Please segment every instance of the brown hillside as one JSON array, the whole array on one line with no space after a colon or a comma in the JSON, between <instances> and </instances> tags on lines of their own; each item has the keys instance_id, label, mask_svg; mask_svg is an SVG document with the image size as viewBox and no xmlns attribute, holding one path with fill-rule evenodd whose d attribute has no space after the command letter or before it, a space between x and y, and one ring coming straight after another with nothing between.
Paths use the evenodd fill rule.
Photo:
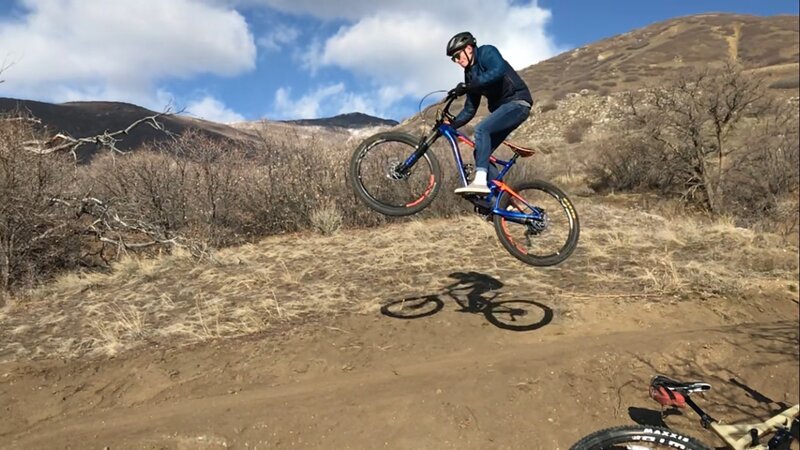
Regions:
<instances>
[{"instance_id":1,"label":"brown hillside","mask_svg":"<svg viewBox=\"0 0 800 450\"><path fill-rule=\"evenodd\" d=\"M562 54L522 70L521 74L540 101L563 97L566 93L587 90L602 94L639 88L646 84L653 84L681 69L723 66L731 58L747 69L761 70L777 80L793 76L797 80L800 39L797 16L782 16L764 17L724 14L704 14L673 19L609 38Z\"/></svg>"}]
</instances>

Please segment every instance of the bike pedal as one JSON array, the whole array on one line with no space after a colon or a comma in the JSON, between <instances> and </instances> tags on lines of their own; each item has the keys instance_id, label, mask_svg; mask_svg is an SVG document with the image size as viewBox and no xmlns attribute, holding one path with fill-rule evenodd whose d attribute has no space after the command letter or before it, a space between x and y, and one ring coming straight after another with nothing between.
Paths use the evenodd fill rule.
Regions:
<instances>
[{"instance_id":1,"label":"bike pedal","mask_svg":"<svg viewBox=\"0 0 800 450\"><path fill-rule=\"evenodd\" d=\"M480 216L485 220L487 221L491 221L492 219L491 209L477 205L475 206L474 207L474 212Z\"/></svg>"}]
</instances>

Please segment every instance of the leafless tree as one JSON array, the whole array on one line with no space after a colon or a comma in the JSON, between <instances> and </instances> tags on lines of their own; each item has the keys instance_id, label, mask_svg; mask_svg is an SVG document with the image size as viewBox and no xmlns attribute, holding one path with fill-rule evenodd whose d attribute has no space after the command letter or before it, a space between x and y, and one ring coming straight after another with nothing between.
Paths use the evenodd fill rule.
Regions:
<instances>
[{"instance_id":1,"label":"leafless tree","mask_svg":"<svg viewBox=\"0 0 800 450\"><path fill-rule=\"evenodd\" d=\"M749 120L763 117L769 112L774 112L774 105L766 93L762 79L745 73L738 67L728 64L723 70L717 71L708 70L681 75L674 83L665 87L652 88L627 95L626 102L631 123L640 133L650 151L662 155L665 166L660 168L669 178L665 184L669 187L679 186L684 197L698 200L709 210L716 213L722 212L725 202L724 179L726 172L731 166L731 156L741 148L736 131Z\"/></svg>"}]
</instances>

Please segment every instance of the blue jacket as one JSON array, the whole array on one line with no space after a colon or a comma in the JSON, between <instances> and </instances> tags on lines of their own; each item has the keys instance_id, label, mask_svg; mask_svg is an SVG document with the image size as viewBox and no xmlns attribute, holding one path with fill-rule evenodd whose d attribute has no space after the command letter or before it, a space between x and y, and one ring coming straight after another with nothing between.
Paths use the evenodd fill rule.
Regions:
<instances>
[{"instance_id":1,"label":"blue jacket","mask_svg":"<svg viewBox=\"0 0 800 450\"><path fill-rule=\"evenodd\" d=\"M483 45L476 49L473 64L465 69L465 81L468 91L463 109L452 122L453 127L458 128L469 122L474 116L480 104L481 96L486 96L488 103L488 108L491 113L500 106L515 100L523 100L532 104L532 96L527 86L508 62L504 60L496 47L489 45Z\"/></svg>"}]
</instances>

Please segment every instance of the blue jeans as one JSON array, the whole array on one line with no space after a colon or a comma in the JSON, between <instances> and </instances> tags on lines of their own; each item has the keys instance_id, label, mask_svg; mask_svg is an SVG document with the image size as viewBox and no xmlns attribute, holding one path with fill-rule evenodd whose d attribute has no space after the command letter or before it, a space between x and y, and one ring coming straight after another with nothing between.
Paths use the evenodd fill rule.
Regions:
<instances>
[{"instance_id":1,"label":"blue jeans","mask_svg":"<svg viewBox=\"0 0 800 450\"><path fill-rule=\"evenodd\" d=\"M474 140L475 144L475 169L482 168L488 170L488 180L494 179L499 173L495 166L490 167L489 159L494 150L507 138L509 134L525 121L529 117L530 108L522 104L510 102L502 105L480 122L475 128Z\"/></svg>"}]
</instances>

